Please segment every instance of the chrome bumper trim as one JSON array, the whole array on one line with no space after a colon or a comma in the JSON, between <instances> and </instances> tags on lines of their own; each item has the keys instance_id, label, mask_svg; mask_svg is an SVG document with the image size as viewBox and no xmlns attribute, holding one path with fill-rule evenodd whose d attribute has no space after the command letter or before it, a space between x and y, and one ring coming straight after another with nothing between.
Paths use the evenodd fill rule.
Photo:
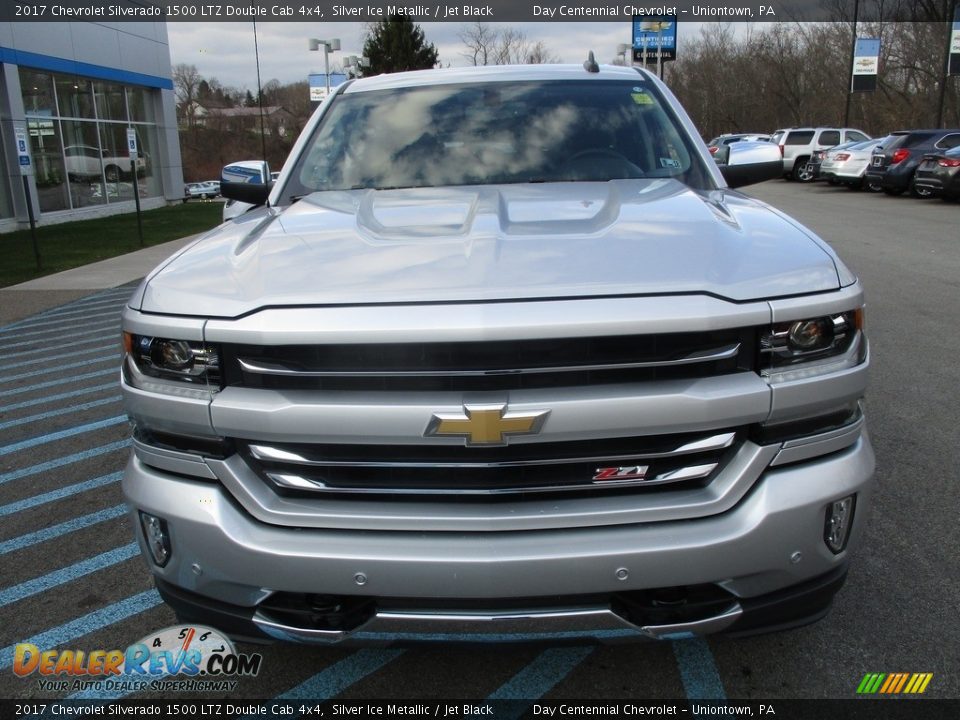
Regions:
<instances>
[{"instance_id":1,"label":"chrome bumper trim","mask_svg":"<svg viewBox=\"0 0 960 720\"><path fill-rule=\"evenodd\" d=\"M661 625L636 625L606 607L577 607L565 609L535 609L520 611L478 613L458 612L406 612L379 610L368 620L353 630L329 630L295 627L275 620L258 610L252 618L255 625L268 636L281 641L316 644L334 644L349 640L384 641L418 640L423 641L442 641L446 640L502 642L539 640L552 638L577 639L600 641L645 639L654 640L678 639L722 631L734 623L743 613L741 606L735 602L723 612L717 615L690 622Z\"/></svg>"}]
</instances>

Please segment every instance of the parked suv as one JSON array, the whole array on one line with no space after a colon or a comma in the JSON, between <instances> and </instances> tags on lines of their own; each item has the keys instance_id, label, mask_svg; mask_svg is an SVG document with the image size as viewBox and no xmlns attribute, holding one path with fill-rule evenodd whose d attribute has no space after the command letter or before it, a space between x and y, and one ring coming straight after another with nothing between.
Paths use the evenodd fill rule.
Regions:
<instances>
[{"instance_id":1,"label":"parked suv","mask_svg":"<svg viewBox=\"0 0 960 720\"><path fill-rule=\"evenodd\" d=\"M309 642L596 640L675 638L722 631L746 633L794 626L822 617L844 578L868 511L874 462L861 405L869 363L861 285L826 242L766 204L729 188L780 176L781 155L770 143L735 142L724 167L717 165L669 89L650 71L588 64L456 68L375 76L340 85L320 106L294 146L277 185L222 182L223 195L261 206L207 233L144 279L123 312L122 387L135 438L122 484L144 557L162 595L184 621L209 623L237 637Z\"/></svg>"},{"instance_id":2,"label":"parked suv","mask_svg":"<svg viewBox=\"0 0 960 720\"><path fill-rule=\"evenodd\" d=\"M834 147L843 143L870 139L869 135L860 130L851 128L811 127L802 127L776 130L772 135L770 142L778 145L783 159L783 177L807 183L814 179L814 173L806 166L816 150L822 150Z\"/></svg>"},{"instance_id":3,"label":"parked suv","mask_svg":"<svg viewBox=\"0 0 960 720\"><path fill-rule=\"evenodd\" d=\"M915 174L923 159L925 154L936 153L960 146L960 129L924 129L893 132L888 142L874 152L866 172L867 182L880 186L889 195L899 195L908 190L916 197L928 197L933 193L932 189L922 184L918 185L914 183Z\"/></svg>"}]
</instances>

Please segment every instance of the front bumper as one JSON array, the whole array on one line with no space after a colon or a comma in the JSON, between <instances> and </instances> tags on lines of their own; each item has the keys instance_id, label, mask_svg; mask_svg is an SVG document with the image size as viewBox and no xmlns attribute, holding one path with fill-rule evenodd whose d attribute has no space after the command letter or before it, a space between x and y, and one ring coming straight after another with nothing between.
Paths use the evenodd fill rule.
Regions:
<instances>
[{"instance_id":1,"label":"front bumper","mask_svg":"<svg viewBox=\"0 0 960 720\"><path fill-rule=\"evenodd\" d=\"M149 466L132 456L122 484L130 507L162 517L168 524L172 555L165 567L149 565L163 594L185 619L210 622L237 636L332 643L377 643L395 640L516 640L581 639L606 641L771 629L812 621L824 613L841 582L850 551L862 534L875 461L865 429L859 428L856 440L845 448L809 460L810 449L786 458L797 461L769 468L737 504L725 512L695 519L576 528L494 532L382 531L286 527L263 523L247 515L222 484L191 479ZM729 604L702 617L647 623L619 612L614 598L624 592L712 585L730 595ZM371 601L369 614L343 629L278 622L257 608L276 595L310 595ZM856 494L856 508L848 548L835 556L823 542L825 512L829 502Z\"/></svg>"}]
</instances>

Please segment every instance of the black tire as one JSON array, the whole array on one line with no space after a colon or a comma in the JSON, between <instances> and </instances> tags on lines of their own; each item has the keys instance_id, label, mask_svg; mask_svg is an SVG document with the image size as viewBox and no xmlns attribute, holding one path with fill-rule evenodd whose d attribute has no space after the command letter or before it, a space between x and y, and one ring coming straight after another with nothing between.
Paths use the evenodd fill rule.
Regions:
<instances>
[{"instance_id":1,"label":"black tire","mask_svg":"<svg viewBox=\"0 0 960 720\"><path fill-rule=\"evenodd\" d=\"M793 179L799 182L807 183L813 181L813 173L808 170L809 157L801 157L796 159L792 173Z\"/></svg>"},{"instance_id":2,"label":"black tire","mask_svg":"<svg viewBox=\"0 0 960 720\"><path fill-rule=\"evenodd\" d=\"M877 181L871 181L865 178L863 184L864 189L868 192L874 193L878 193L883 190L882 185Z\"/></svg>"}]
</instances>

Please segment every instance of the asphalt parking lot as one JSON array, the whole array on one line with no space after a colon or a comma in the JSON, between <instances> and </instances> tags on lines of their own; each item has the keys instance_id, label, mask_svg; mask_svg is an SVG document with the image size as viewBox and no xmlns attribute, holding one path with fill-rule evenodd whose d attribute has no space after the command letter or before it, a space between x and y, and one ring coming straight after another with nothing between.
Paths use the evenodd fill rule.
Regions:
<instances>
[{"instance_id":1,"label":"asphalt parking lot","mask_svg":"<svg viewBox=\"0 0 960 720\"><path fill-rule=\"evenodd\" d=\"M868 401L869 424L877 456L877 484L869 529L831 614L818 624L788 632L745 639L717 637L669 643L606 647L455 646L350 650L288 646L242 647L265 655L260 676L243 680L230 698L382 698L483 700L493 698L851 698L866 672L929 672L934 674L924 698L960 698L960 625L958 621L960 468L960 337L952 325L960 315L960 205L776 181L748 189L749 193L786 211L829 241L864 282L867 293L867 325L874 360ZM0 329L0 698L65 697L71 693L41 691L35 678L19 679L11 671L14 644L29 641L42 648L121 649L176 620L154 591L123 505L118 481L130 447L118 386L118 315L130 286L85 296Z\"/></svg>"}]
</instances>

